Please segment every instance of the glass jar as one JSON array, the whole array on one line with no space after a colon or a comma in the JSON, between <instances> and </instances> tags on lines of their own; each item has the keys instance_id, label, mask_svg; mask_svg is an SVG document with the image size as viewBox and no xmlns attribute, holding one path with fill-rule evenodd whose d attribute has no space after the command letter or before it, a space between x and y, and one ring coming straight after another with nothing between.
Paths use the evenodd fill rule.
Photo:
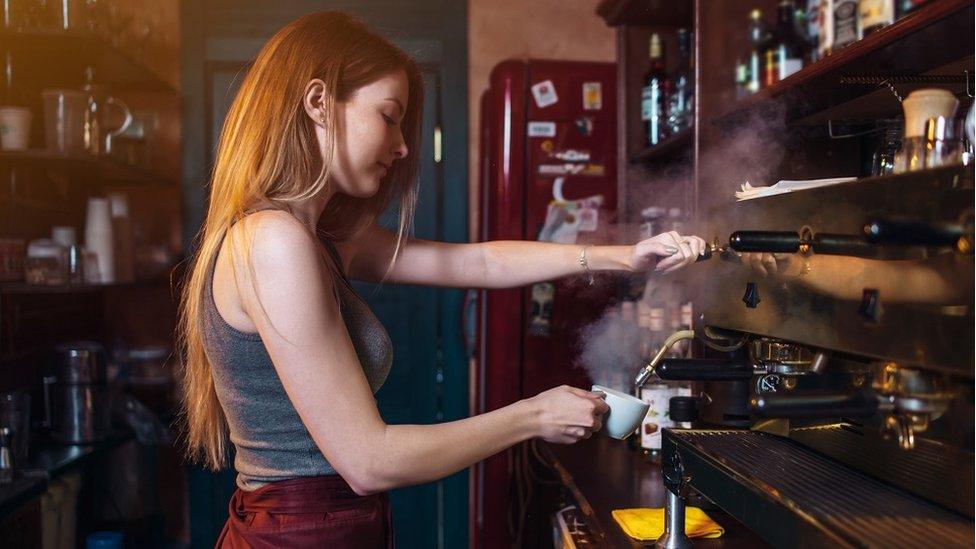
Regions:
<instances>
[{"instance_id":1,"label":"glass jar","mask_svg":"<svg viewBox=\"0 0 976 549\"><path fill-rule=\"evenodd\" d=\"M25 277L27 284L48 285L65 285L68 281L68 270L67 260L64 248L49 239L40 239L30 242L24 264Z\"/></svg>"}]
</instances>

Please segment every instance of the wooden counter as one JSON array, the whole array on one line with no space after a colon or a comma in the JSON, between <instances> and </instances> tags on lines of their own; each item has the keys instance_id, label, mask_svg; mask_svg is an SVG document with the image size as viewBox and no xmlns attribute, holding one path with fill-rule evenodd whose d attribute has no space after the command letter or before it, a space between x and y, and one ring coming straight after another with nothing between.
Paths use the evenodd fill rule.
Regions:
<instances>
[{"instance_id":1,"label":"wooden counter","mask_svg":"<svg viewBox=\"0 0 976 549\"><path fill-rule=\"evenodd\" d=\"M653 542L640 543L629 538L612 518L611 511L615 509L642 507L657 508L664 506L665 492L659 466L645 460L640 453L630 450L626 443L599 434L573 445L547 445L555 457L555 465L564 485L573 493L592 533L608 547L649 547ZM726 530L722 538L693 540L696 547L709 548L748 548L769 547L763 540L721 511L708 509L707 513Z\"/></svg>"}]
</instances>

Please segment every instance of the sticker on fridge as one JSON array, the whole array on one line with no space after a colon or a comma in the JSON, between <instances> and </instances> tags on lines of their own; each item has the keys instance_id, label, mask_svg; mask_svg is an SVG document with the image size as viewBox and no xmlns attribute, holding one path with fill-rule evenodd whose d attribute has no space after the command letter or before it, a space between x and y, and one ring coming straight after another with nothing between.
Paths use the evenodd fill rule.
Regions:
<instances>
[{"instance_id":1,"label":"sticker on fridge","mask_svg":"<svg viewBox=\"0 0 976 549\"><path fill-rule=\"evenodd\" d=\"M584 110L602 110L602 86L601 82L586 82L582 84L583 106Z\"/></svg>"},{"instance_id":2,"label":"sticker on fridge","mask_svg":"<svg viewBox=\"0 0 976 549\"><path fill-rule=\"evenodd\" d=\"M555 122L529 122L528 127L528 137L537 137L550 138L556 136L556 126Z\"/></svg>"},{"instance_id":3,"label":"sticker on fridge","mask_svg":"<svg viewBox=\"0 0 976 549\"><path fill-rule=\"evenodd\" d=\"M585 164L581 163L571 163L567 162L559 164L540 164L538 167L538 174L544 176L578 175L587 176L602 176L606 173L603 165L590 163Z\"/></svg>"},{"instance_id":4,"label":"sticker on fridge","mask_svg":"<svg viewBox=\"0 0 976 549\"><path fill-rule=\"evenodd\" d=\"M583 232L593 232L597 230L598 226L598 210L590 207L581 207L578 211L579 224L578 231Z\"/></svg>"},{"instance_id":5,"label":"sticker on fridge","mask_svg":"<svg viewBox=\"0 0 976 549\"><path fill-rule=\"evenodd\" d=\"M552 105L558 102L558 97L553 82L550 80L546 80L531 86L531 91L537 106L540 108L544 108Z\"/></svg>"}]
</instances>

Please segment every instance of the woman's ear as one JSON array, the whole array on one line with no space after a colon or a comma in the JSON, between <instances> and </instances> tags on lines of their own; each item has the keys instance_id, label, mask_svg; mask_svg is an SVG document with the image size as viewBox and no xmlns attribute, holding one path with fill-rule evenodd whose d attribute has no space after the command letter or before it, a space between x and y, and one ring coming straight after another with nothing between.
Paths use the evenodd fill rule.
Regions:
<instances>
[{"instance_id":1,"label":"woman's ear","mask_svg":"<svg viewBox=\"0 0 976 549\"><path fill-rule=\"evenodd\" d=\"M313 79L308 84L304 93L303 100L303 105L307 114L316 125L325 125L328 119L328 115L325 110L327 95L325 83L319 79Z\"/></svg>"}]
</instances>

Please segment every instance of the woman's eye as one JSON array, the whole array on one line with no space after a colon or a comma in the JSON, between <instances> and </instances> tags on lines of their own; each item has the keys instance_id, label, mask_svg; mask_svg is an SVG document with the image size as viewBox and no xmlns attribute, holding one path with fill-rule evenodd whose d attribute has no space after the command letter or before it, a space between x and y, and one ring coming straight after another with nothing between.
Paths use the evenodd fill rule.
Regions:
<instances>
[{"instance_id":1,"label":"woman's eye","mask_svg":"<svg viewBox=\"0 0 976 549\"><path fill-rule=\"evenodd\" d=\"M388 126L395 126L396 124L395 120L391 117L385 114L382 114L383 117Z\"/></svg>"}]
</instances>

